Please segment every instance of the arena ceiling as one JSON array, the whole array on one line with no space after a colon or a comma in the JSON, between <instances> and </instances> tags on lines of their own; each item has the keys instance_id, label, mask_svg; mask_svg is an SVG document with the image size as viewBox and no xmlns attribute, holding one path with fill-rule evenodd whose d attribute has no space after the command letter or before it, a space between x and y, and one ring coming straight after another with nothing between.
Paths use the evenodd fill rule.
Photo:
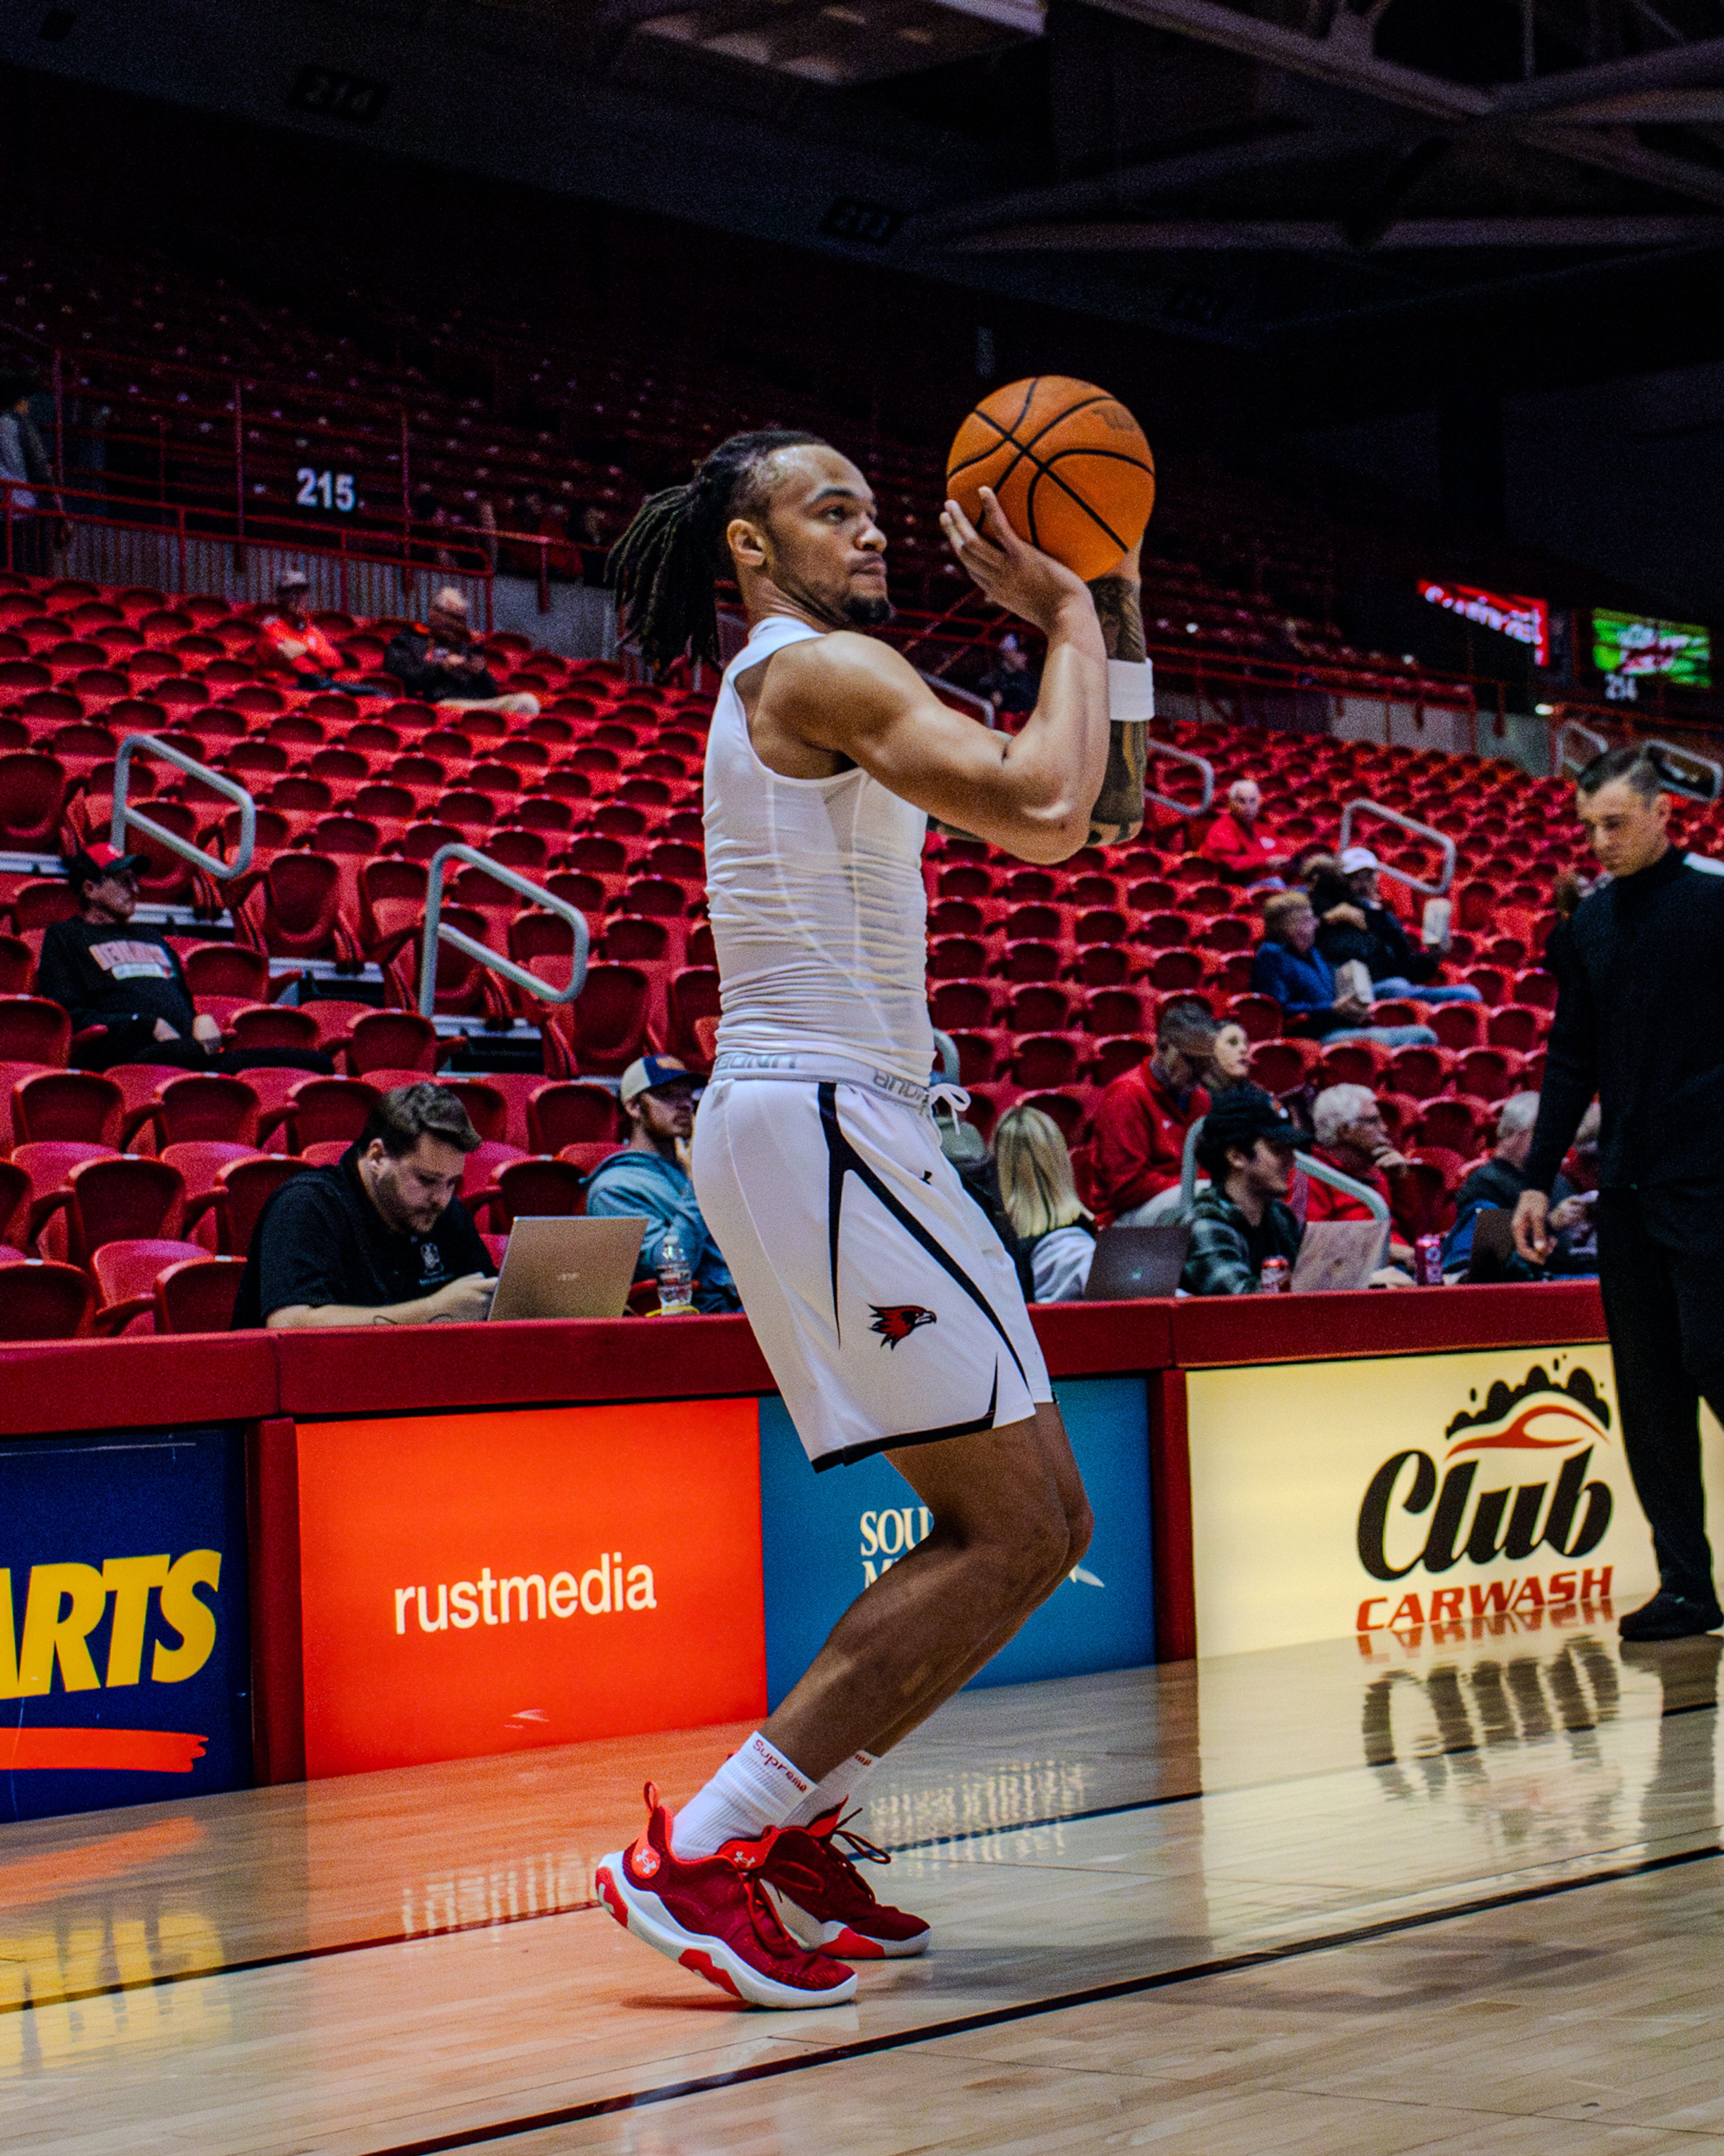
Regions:
<instances>
[{"instance_id":1,"label":"arena ceiling","mask_svg":"<svg viewBox=\"0 0 1724 2156\"><path fill-rule=\"evenodd\" d=\"M1465 365L1559 376L1582 343L1592 372L1724 356L1724 0L280 0L267 12L200 0L0 0L0 58L274 125L299 127L507 177L1098 314L1268 358L1297 354L1305 379L1366 349L1439 381Z\"/></svg>"}]
</instances>

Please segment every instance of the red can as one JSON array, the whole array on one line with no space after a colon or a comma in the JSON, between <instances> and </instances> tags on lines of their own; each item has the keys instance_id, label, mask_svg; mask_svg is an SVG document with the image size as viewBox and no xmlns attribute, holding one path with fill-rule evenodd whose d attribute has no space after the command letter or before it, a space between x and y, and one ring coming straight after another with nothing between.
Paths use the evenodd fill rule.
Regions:
<instances>
[{"instance_id":1,"label":"red can","mask_svg":"<svg viewBox=\"0 0 1724 2156\"><path fill-rule=\"evenodd\" d=\"M1291 1268L1285 1257L1273 1256L1265 1260L1260 1268L1259 1286L1261 1292L1290 1292Z\"/></svg>"},{"instance_id":2,"label":"red can","mask_svg":"<svg viewBox=\"0 0 1724 2156\"><path fill-rule=\"evenodd\" d=\"M1421 1286L1439 1286L1443 1284L1442 1255L1442 1237L1436 1234L1425 1234L1417 1238L1414 1245L1415 1282Z\"/></svg>"}]
</instances>

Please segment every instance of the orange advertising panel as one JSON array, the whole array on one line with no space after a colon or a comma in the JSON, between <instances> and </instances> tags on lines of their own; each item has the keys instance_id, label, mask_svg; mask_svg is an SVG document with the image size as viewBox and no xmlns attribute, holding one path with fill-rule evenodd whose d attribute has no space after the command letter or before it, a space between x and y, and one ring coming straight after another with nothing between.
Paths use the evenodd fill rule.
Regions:
<instances>
[{"instance_id":1,"label":"orange advertising panel","mask_svg":"<svg viewBox=\"0 0 1724 2156\"><path fill-rule=\"evenodd\" d=\"M312 1778L758 1717L766 1711L757 1402L748 1399L517 1410L301 1425L299 1465L306 1773Z\"/></svg>"}]
</instances>

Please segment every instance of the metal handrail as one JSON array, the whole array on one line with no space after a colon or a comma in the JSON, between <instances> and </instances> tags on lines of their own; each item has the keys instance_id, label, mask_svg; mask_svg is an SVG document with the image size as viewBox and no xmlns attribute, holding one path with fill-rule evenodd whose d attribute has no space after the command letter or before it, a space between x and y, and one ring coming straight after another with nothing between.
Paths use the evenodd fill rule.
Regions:
<instances>
[{"instance_id":1,"label":"metal handrail","mask_svg":"<svg viewBox=\"0 0 1724 2156\"><path fill-rule=\"evenodd\" d=\"M229 879L249 866L255 848L256 804L253 795L241 785L168 742L148 733L130 734L120 746L115 758L110 842L116 851L126 851L125 835L128 827L141 830L175 855L219 880ZM240 808L241 825L238 854L232 862L208 853L131 805L128 798L131 764L136 752L146 749L208 785Z\"/></svg>"},{"instance_id":2,"label":"metal handrail","mask_svg":"<svg viewBox=\"0 0 1724 2156\"><path fill-rule=\"evenodd\" d=\"M933 1041L939 1064L941 1079L945 1083L955 1086L959 1083L961 1075L960 1061L957 1048L950 1034L936 1028L933 1031Z\"/></svg>"},{"instance_id":3,"label":"metal handrail","mask_svg":"<svg viewBox=\"0 0 1724 2156\"><path fill-rule=\"evenodd\" d=\"M420 1014L428 1019L434 1015L437 961L439 942L446 943L500 975L504 979L550 1004L572 1004L582 990L587 969L589 933L585 916L572 906L523 875L462 843L451 843L438 850L429 863L418 999ZM557 990L528 970L441 921L445 863L453 859L475 867L571 925L573 943L571 981L566 990Z\"/></svg>"},{"instance_id":4,"label":"metal handrail","mask_svg":"<svg viewBox=\"0 0 1724 2156\"><path fill-rule=\"evenodd\" d=\"M1203 757L1152 738L1147 744L1148 760L1168 759L1193 767L1201 774L1202 799L1194 806L1152 791L1146 782L1144 798L1188 817L1199 816L1208 811L1214 798L1215 778L1213 766Z\"/></svg>"},{"instance_id":5,"label":"metal handrail","mask_svg":"<svg viewBox=\"0 0 1724 2156\"><path fill-rule=\"evenodd\" d=\"M1572 770L1577 773L1598 755L1606 752L1611 745L1608 740L1592 729L1575 721L1568 721L1557 730L1555 742L1555 776L1565 776ZM1588 754L1581 757L1573 757L1564 745L1571 734L1592 745Z\"/></svg>"},{"instance_id":6,"label":"metal handrail","mask_svg":"<svg viewBox=\"0 0 1724 2156\"><path fill-rule=\"evenodd\" d=\"M1350 801L1342 811L1338 850L1344 853L1350 844L1354 814L1369 814L1436 844L1444 856L1439 880L1434 885L1387 863L1381 865L1378 872L1429 896L1441 896L1452 885L1457 855L1456 841L1434 828L1370 799Z\"/></svg>"},{"instance_id":7,"label":"metal handrail","mask_svg":"<svg viewBox=\"0 0 1724 2156\"><path fill-rule=\"evenodd\" d=\"M1384 1230L1385 1245L1393 1225L1390 1210L1379 1193L1328 1163L1314 1158L1307 1151L1299 1154L1299 1167L1311 1178L1321 1182L1364 1204L1374 1220ZM1197 1144L1205 1118L1198 1118L1187 1131L1183 1158L1180 1191L1182 1216L1188 1217L1194 1201L1197 1169Z\"/></svg>"}]
</instances>

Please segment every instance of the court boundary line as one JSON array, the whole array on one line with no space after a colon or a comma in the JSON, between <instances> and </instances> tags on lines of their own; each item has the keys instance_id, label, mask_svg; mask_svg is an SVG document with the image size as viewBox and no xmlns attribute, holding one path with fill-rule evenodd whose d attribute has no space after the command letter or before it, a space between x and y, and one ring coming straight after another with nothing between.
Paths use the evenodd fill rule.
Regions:
<instances>
[{"instance_id":1,"label":"court boundary line","mask_svg":"<svg viewBox=\"0 0 1724 2156\"><path fill-rule=\"evenodd\" d=\"M178 1984L246 1974L353 1953L427 1943L464 1935L594 1912L605 1907L597 1897L557 1907L490 1916L423 1932L398 1932L178 1971L165 1972L42 1997L0 2002L0 2015L21 2014L151 1990ZM1231 1795L1287 1786L1281 1783L1259 1783L1172 1793L1126 1803L967 1830L886 1847L893 1856L923 1854L972 1841L1033 1832ZM1378 1774L1402 1762L1396 1759L1319 1770L1296 1780L1320 1779L1334 1774ZM1718 1710L1715 1700L1694 1702L1661 1711L1657 1721ZM1484 1751L1484 1744L1446 1746L1415 1758L1465 1756ZM1552 1727L1545 1737L1593 1732L1610 1725L1603 1722ZM1574 1887L1593 1882L1589 1879L1571 1882ZM1609 1721L1626 1726L1624 1717Z\"/></svg>"},{"instance_id":2,"label":"court boundary line","mask_svg":"<svg viewBox=\"0 0 1724 2156\"><path fill-rule=\"evenodd\" d=\"M1650 1876L1724 1856L1724 1842L1566 1880L1470 1899L1448 1907L1391 1918L1275 1947L1252 1950L1139 1978L1127 1979L826 2048L818 2051L588 2102L466 2130L367 2150L364 2156L441 2156L535 2133L751 2084L1060 2012L1280 1964L1612 1883Z\"/></svg>"}]
</instances>

